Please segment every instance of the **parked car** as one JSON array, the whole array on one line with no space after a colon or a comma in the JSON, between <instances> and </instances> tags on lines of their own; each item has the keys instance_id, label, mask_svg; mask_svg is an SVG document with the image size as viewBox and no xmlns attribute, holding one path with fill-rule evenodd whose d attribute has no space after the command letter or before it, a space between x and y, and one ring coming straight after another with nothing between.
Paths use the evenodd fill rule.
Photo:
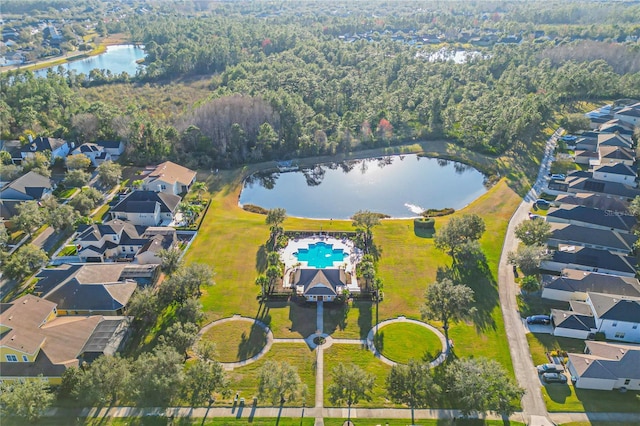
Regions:
<instances>
[{"instance_id":1,"label":"parked car","mask_svg":"<svg viewBox=\"0 0 640 426\"><path fill-rule=\"evenodd\" d=\"M542 376L543 381L546 383L567 383L567 378L564 374L558 373L544 373Z\"/></svg>"},{"instance_id":2,"label":"parked car","mask_svg":"<svg viewBox=\"0 0 640 426\"><path fill-rule=\"evenodd\" d=\"M539 215L531 213L529 215L529 219L532 220L545 220L544 216Z\"/></svg>"},{"instance_id":3,"label":"parked car","mask_svg":"<svg viewBox=\"0 0 640 426\"><path fill-rule=\"evenodd\" d=\"M535 202L536 206L539 207L548 207L552 204L548 201L543 199L537 199Z\"/></svg>"},{"instance_id":4,"label":"parked car","mask_svg":"<svg viewBox=\"0 0 640 426\"><path fill-rule=\"evenodd\" d=\"M545 325L550 324L551 320L549 316L547 315L534 315L526 318L527 325L528 324L543 324Z\"/></svg>"},{"instance_id":5,"label":"parked car","mask_svg":"<svg viewBox=\"0 0 640 426\"><path fill-rule=\"evenodd\" d=\"M562 373L564 372L564 368L562 365L558 364L550 363L546 363L548 364L543 364L536 366L536 368L539 374L550 373Z\"/></svg>"},{"instance_id":6,"label":"parked car","mask_svg":"<svg viewBox=\"0 0 640 426\"><path fill-rule=\"evenodd\" d=\"M551 180L565 180L566 176L563 174L552 174L551 176Z\"/></svg>"},{"instance_id":7,"label":"parked car","mask_svg":"<svg viewBox=\"0 0 640 426\"><path fill-rule=\"evenodd\" d=\"M577 140L577 136L573 135L566 135L561 137L561 140L565 142L573 142Z\"/></svg>"}]
</instances>

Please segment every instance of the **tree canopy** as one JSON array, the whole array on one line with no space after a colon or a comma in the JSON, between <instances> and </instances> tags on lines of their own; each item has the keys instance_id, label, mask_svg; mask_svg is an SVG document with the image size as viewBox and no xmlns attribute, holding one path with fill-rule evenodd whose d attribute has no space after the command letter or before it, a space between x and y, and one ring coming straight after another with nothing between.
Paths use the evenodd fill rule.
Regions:
<instances>
[{"instance_id":1,"label":"tree canopy","mask_svg":"<svg viewBox=\"0 0 640 426\"><path fill-rule=\"evenodd\" d=\"M430 284L425 291L425 301L421 309L422 315L427 318L441 321L443 325L443 329L448 342L448 331L450 322L460 320L467 317L474 312L472 305L474 298L474 293L472 289L463 284L455 284L449 279L443 279Z\"/></svg>"}]
</instances>

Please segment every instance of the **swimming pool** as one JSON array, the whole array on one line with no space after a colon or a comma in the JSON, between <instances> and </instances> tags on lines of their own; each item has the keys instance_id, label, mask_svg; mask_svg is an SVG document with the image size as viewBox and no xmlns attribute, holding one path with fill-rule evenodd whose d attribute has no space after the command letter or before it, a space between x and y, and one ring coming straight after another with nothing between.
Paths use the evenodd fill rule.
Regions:
<instances>
[{"instance_id":1,"label":"swimming pool","mask_svg":"<svg viewBox=\"0 0 640 426\"><path fill-rule=\"evenodd\" d=\"M300 248L295 255L299 262L307 262L308 266L320 269L334 266L335 261L342 263L347 255L343 249L333 249L333 244L329 244L322 242L308 244L308 248Z\"/></svg>"}]
</instances>

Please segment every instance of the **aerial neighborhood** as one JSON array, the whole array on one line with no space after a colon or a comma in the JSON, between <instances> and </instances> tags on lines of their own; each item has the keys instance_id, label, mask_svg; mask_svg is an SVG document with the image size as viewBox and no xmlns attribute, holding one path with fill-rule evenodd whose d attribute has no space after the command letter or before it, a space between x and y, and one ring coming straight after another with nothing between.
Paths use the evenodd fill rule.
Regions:
<instances>
[{"instance_id":1,"label":"aerial neighborhood","mask_svg":"<svg viewBox=\"0 0 640 426\"><path fill-rule=\"evenodd\" d=\"M550 225L547 243L550 252L541 262L540 269L548 274L542 276L542 298L553 301L569 302L565 309L550 309L551 333L555 336L586 340L584 353L569 353L566 368L577 389L640 389L640 370L629 366L638 365L640 357L640 334L640 283L637 278L637 260L634 254L637 246L637 217L633 212L631 205L640 192L637 188L637 171L631 135L640 113L640 102L627 105L608 105L587 114L591 127L573 135L568 134L560 138L568 150L575 151L574 161L580 167L559 176L551 175L544 191L554 199L549 203L543 199L536 201L534 209L544 208L544 216L532 216L532 220L544 220Z\"/></svg>"},{"instance_id":2,"label":"aerial neighborhood","mask_svg":"<svg viewBox=\"0 0 640 426\"><path fill-rule=\"evenodd\" d=\"M32 378L40 375L52 384L59 384L65 368L93 360L100 354L112 355L122 349L130 333L131 317L125 315L128 302L136 289L155 285L160 274L160 251L182 251L196 232L175 229L185 223L178 206L196 179L195 172L172 162L165 162L155 167L148 167L141 176L144 188L113 194L101 221L78 225L61 248L72 247L73 255L61 256L53 255L50 267L43 268L35 274L36 283L32 292L2 305L2 355L1 368L3 380ZM37 137L20 150L21 156L12 160L19 164L33 153L49 150L53 160L79 154L87 157L95 167L121 154L120 143L104 142L82 144L72 151L73 144L60 139ZM9 224L19 216L19 204L25 201L46 202L57 184L33 170L2 186L2 222ZM66 338L73 335L73 342Z\"/></svg>"}]
</instances>

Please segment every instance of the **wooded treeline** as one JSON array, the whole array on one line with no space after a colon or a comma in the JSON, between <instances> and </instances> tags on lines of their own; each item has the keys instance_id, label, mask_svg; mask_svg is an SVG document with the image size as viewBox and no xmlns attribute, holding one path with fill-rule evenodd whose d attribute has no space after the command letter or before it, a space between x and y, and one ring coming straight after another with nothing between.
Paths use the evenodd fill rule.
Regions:
<instances>
[{"instance_id":1,"label":"wooded treeline","mask_svg":"<svg viewBox=\"0 0 640 426\"><path fill-rule=\"evenodd\" d=\"M0 131L3 138L18 138L25 130L83 141L120 138L127 142L128 159L138 164L171 158L192 167L229 167L247 162L350 151L358 146L373 147L432 138L449 138L470 149L491 154L500 154L517 142L529 143L565 101L640 98L640 76L636 49L620 44L603 43L588 45L523 42L519 44L498 44L460 65L450 61L430 61L417 53L428 49L386 37L373 42L362 39L349 44L335 36L353 25L355 16L296 14L271 15L264 18L234 13L237 4L198 17L153 14L131 17L126 24L134 40L144 43L147 54L144 70L134 77L105 75L99 71L88 77L60 70L38 79L30 73L0 75ZM153 92L179 79L209 76L206 99L190 105L173 98L171 102L181 105L179 114L153 114L125 99L94 99L104 85L132 86ZM357 24L382 31L397 24L439 27L441 21L472 25L477 16L426 12L400 15L392 23L368 18ZM501 14L491 23L498 27L517 26L524 13ZM94 86L93 99L81 88Z\"/></svg>"}]
</instances>

